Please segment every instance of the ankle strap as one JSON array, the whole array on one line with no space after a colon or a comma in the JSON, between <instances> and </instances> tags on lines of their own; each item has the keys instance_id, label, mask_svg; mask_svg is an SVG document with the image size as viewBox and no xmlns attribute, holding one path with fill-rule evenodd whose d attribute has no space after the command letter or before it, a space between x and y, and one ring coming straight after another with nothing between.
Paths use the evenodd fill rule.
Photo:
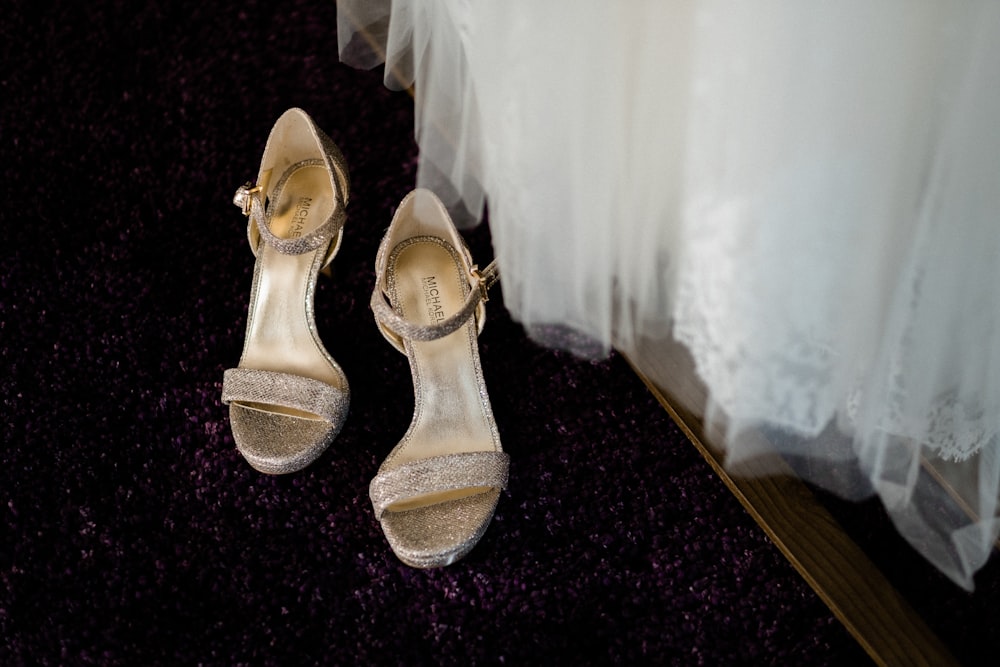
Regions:
<instances>
[{"instance_id":1,"label":"ankle strap","mask_svg":"<svg viewBox=\"0 0 1000 667\"><path fill-rule=\"evenodd\" d=\"M343 227L346 220L345 204L339 190L335 191L336 206L333 212L325 222L308 234L298 238L284 239L276 236L270 231L268 223L268 213L265 208L263 197L267 184L263 183L255 185L248 182L238 188L233 198L233 203L240 208L248 219L248 239L252 252L256 257L261 241L283 254L292 255L303 254L328 245L331 246L324 261L323 267L331 261L339 248ZM271 195L272 201L276 201L285 183L284 177L275 187ZM324 165L323 160L304 160L298 165L307 166L312 163ZM331 245L330 241L336 237L336 242ZM287 174L294 170L289 169Z\"/></svg>"},{"instance_id":2,"label":"ankle strap","mask_svg":"<svg viewBox=\"0 0 1000 667\"><path fill-rule=\"evenodd\" d=\"M482 270L473 264L469 270L471 288L462 307L450 317L432 325L415 324L396 313L387 300L384 292L380 287L383 283L380 261L376 279L376 287L372 294L371 307L382 333L395 348L405 354L403 340L427 341L439 339L459 329L471 317L475 314L480 332L485 320L485 310L483 306L488 299L488 291L499 279L499 269L495 260Z\"/></svg>"}]
</instances>

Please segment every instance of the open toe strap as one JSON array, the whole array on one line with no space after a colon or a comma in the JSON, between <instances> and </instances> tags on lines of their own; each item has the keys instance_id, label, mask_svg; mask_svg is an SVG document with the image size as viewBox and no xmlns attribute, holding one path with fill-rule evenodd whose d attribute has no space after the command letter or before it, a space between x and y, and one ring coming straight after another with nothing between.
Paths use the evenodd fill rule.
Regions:
<instances>
[{"instance_id":1,"label":"open toe strap","mask_svg":"<svg viewBox=\"0 0 1000 667\"><path fill-rule=\"evenodd\" d=\"M237 368L224 371L222 399L223 403L254 403L291 408L315 415L332 424L338 424L346 414L349 399L345 391L317 380L300 376L277 372L254 369Z\"/></svg>"},{"instance_id":2,"label":"open toe strap","mask_svg":"<svg viewBox=\"0 0 1000 667\"><path fill-rule=\"evenodd\" d=\"M509 463L508 454L498 451L486 451L451 454L412 461L378 474L372 481L370 487L370 497L377 517L381 519L391 505L431 494L475 488L488 488L503 489L507 486Z\"/></svg>"}]
</instances>

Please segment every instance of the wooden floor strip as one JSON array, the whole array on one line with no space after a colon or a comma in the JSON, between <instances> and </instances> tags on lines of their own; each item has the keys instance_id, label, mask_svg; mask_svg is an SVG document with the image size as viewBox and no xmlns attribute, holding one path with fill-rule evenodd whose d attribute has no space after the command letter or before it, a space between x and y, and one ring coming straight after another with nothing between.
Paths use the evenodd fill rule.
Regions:
<instances>
[{"instance_id":1,"label":"wooden floor strip","mask_svg":"<svg viewBox=\"0 0 1000 667\"><path fill-rule=\"evenodd\" d=\"M719 429L705 422L695 409L687 406L705 406L706 393L696 376L688 353L679 344L658 342L639 345L635 351L622 351L631 365L701 454L766 533L874 661L878 665L957 665L955 658L804 484L776 454L757 459L734 474L723 466ZM659 386L650 380L651 376L673 378L670 387Z\"/></svg>"}]
</instances>

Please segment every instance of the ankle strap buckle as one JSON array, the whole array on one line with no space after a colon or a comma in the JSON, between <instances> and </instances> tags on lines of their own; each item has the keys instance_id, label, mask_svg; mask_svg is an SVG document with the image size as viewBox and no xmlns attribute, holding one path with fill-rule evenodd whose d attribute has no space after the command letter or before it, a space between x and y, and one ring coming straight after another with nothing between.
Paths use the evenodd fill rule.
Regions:
<instances>
[{"instance_id":1,"label":"ankle strap buckle","mask_svg":"<svg viewBox=\"0 0 1000 667\"><path fill-rule=\"evenodd\" d=\"M481 271L477 265L473 264L469 270L470 275L476 280L479 291L480 299L483 303L489 301L488 291L499 279L499 268L495 259Z\"/></svg>"},{"instance_id":2,"label":"ankle strap buckle","mask_svg":"<svg viewBox=\"0 0 1000 667\"><path fill-rule=\"evenodd\" d=\"M487 279L480 271L477 265L472 265L469 271L471 276L476 280L480 295L480 299L484 303L489 301L488 287L489 287Z\"/></svg>"},{"instance_id":3,"label":"ankle strap buckle","mask_svg":"<svg viewBox=\"0 0 1000 667\"><path fill-rule=\"evenodd\" d=\"M234 205L240 207L244 216L249 216L251 211L252 196L262 191L263 187L260 185L255 185L249 181L238 188L233 198Z\"/></svg>"}]
</instances>

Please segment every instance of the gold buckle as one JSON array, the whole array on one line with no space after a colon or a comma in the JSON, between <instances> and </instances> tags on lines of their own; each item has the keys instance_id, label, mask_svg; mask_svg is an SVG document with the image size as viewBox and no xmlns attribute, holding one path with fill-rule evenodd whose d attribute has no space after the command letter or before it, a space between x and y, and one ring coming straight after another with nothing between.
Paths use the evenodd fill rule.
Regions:
<instances>
[{"instance_id":1,"label":"gold buckle","mask_svg":"<svg viewBox=\"0 0 1000 667\"><path fill-rule=\"evenodd\" d=\"M488 302L489 300L487 281L485 277L481 273L477 265L473 265L470 269L470 273L477 281L482 303Z\"/></svg>"},{"instance_id":2,"label":"gold buckle","mask_svg":"<svg viewBox=\"0 0 1000 667\"><path fill-rule=\"evenodd\" d=\"M234 203L240 206L244 216L249 216L251 211L252 203L252 195L259 193L264 189L261 185L254 185L249 181L237 190L237 195L234 199Z\"/></svg>"}]
</instances>

